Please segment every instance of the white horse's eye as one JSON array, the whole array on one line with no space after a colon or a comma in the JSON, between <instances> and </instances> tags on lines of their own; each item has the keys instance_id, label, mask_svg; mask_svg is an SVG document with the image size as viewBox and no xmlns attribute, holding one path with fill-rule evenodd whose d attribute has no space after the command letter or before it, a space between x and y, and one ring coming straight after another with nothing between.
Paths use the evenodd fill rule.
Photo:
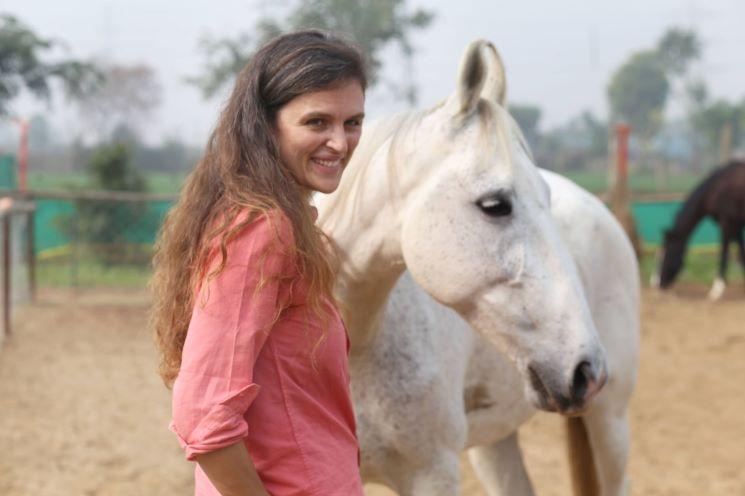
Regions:
<instances>
[{"instance_id":1,"label":"white horse's eye","mask_svg":"<svg viewBox=\"0 0 745 496\"><path fill-rule=\"evenodd\" d=\"M512 203L509 198L502 194L495 194L486 196L478 200L476 204L481 210L482 212L491 217L502 217L509 216L512 212Z\"/></svg>"}]
</instances>

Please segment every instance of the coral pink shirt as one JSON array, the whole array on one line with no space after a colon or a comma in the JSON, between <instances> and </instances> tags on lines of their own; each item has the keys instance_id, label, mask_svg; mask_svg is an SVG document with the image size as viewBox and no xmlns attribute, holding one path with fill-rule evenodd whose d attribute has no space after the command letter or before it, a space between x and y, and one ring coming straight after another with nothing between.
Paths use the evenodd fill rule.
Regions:
<instances>
[{"instance_id":1,"label":"coral pink shirt","mask_svg":"<svg viewBox=\"0 0 745 496\"><path fill-rule=\"evenodd\" d=\"M173 388L171 429L177 434L188 459L243 441L267 490L274 496L343 496L362 495L354 417L349 391L348 340L340 315L330 302L325 303L328 316L324 322L306 303L307 289L287 251L293 241L290 223L284 215L273 213L250 222L227 246L227 264L219 275L206 282L198 293L183 351L181 368ZM200 496L220 496L198 464L195 473L195 495ZM211 263L213 268L221 257L215 256Z\"/></svg>"}]
</instances>

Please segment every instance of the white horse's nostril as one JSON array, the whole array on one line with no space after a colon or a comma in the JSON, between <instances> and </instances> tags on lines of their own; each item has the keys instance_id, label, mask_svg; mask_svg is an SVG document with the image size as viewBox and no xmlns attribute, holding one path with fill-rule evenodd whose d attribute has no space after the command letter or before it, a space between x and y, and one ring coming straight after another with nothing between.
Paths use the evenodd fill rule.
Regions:
<instances>
[{"instance_id":1,"label":"white horse's nostril","mask_svg":"<svg viewBox=\"0 0 745 496\"><path fill-rule=\"evenodd\" d=\"M607 373L604 367L600 372L600 374L597 379L589 382L583 400L585 403L589 402L592 398L600 392L604 386L607 380Z\"/></svg>"},{"instance_id":2,"label":"white horse's nostril","mask_svg":"<svg viewBox=\"0 0 745 496\"><path fill-rule=\"evenodd\" d=\"M579 402L583 401L588 391L595 381L595 376L592 365L587 361L582 361L576 368L574 373L570 392L572 402Z\"/></svg>"}]
</instances>

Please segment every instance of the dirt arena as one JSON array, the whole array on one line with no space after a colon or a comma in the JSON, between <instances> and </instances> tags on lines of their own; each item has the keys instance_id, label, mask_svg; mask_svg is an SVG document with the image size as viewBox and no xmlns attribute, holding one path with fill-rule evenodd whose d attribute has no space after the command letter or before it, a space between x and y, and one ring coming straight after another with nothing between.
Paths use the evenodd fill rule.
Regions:
<instances>
[{"instance_id":1,"label":"dirt arena","mask_svg":"<svg viewBox=\"0 0 745 496\"><path fill-rule=\"evenodd\" d=\"M168 394L154 372L154 351L145 327L146 297L143 293L98 291L74 295L60 292L42 292L38 304L20 310L13 335L0 351L0 496L188 495L192 493L192 466L184 460L174 437L166 429L169 413ZM745 495L745 380L745 296L741 287L731 287L724 301L713 304L705 300L706 287L687 287L667 295L644 293L641 365L637 390L631 411L633 437L630 464L633 495ZM570 495L560 418L541 413L521 433L527 463L538 495ZM462 467L464 496L484 495L466 463ZM391 495L386 489L369 486L367 496Z\"/></svg>"}]
</instances>

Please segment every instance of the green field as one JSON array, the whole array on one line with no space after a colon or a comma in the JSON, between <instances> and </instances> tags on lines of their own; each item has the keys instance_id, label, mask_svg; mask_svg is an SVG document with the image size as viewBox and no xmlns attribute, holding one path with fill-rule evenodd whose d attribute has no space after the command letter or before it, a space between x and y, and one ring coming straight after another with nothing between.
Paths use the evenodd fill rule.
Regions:
<instances>
[{"instance_id":1,"label":"green field","mask_svg":"<svg viewBox=\"0 0 745 496\"><path fill-rule=\"evenodd\" d=\"M719 256L719 246L705 246L689 250L686 256L684 266L677 280L684 283L711 284L718 274ZM654 250L648 249L640 262L640 269L643 286L649 285L650 277L657 265L657 255ZM742 284L743 278L743 270L735 254L736 250L730 250L730 262L728 268L728 282Z\"/></svg>"},{"instance_id":2,"label":"green field","mask_svg":"<svg viewBox=\"0 0 745 496\"><path fill-rule=\"evenodd\" d=\"M77 284L83 286L99 285L138 286L144 285L150 275L148 267L124 264L109 266L83 259L79 261L77 267L73 269L67 259L40 261L38 273L40 285L68 285ZM696 247L689 252L685 267L680 277L680 281L708 284L715 278L718 264L718 247L713 246ZM32 173L29 177L31 189L83 189L90 186L84 173L53 174L47 173ZM147 174L147 180L150 192L164 194L177 193L186 175L187 174ZM567 173L568 177L589 190L599 192L605 190L607 183L607 174L599 172ZM676 176L667 181L665 191L687 191L700 180L700 175L689 174ZM659 190L653 174L640 172L632 175L630 181L632 188L641 191L650 191ZM650 248L640 263L642 282L647 284L655 262L654 248ZM730 267L730 281L742 281L742 272L734 258Z\"/></svg>"},{"instance_id":3,"label":"green field","mask_svg":"<svg viewBox=\"0 0 745 496\"><path fill-rule=\"evenodd\" d=\"M59 173L41 172L29 172L28 183L30 189L49 190L70 190L93 189L90 180L86 174L82 172ZM146 175L147 191L151 193L165 194L178 193L187 173L174 174L162 173L149 173Z\"/></svg>"},{"instance_id":4,"label":"green field","mask_svg":"<svg viewBox=\"0 0 745 496\"><path fill-rule=\"evenodd\" d=\"M151 274L150 267L131 265L106 266L92 261L81 261L76 268L69 264L39 263L37 267L37 282L40 287L108 287L141 288L146 286Z\"/></svg>"},{"instance_id":5,"label":"green field","mask_svg":"<svg viewBox=\"0 0 745 496\"><path fill-rule=\"evenodd\" d=\"M88 257L83 258L75 264L67 257L38 260L37 272L38 284L42 286L83 287L145 287L151 275L149 264L118 264L108 265L97 262ZM718 272L718 247L702 247L690 251L687 256L685 266L678 279L681 283L711 284ZM655 251L649 248L640 262L640 273L642 285L647 286L657 263L657 257ZM743 284L743 271L732 252L728 275L728 282L739 285Z\"/></svg>"},{"instance_id":6,"label":"green field","mask_svg":"<svg viewBox=\"0 0 745 496\"><path fill-rule=\"evenodd\" d=\"M633 191L644 192L688 192L700 181L704 174L691 172L683 173L677 173L666 178L659 177L650 171L640 170L631 174L629 178L629 186ZM29 177L29 188L34 189L83 189L91 187L90 181L84 172L59 173L41 172L30 172ZM170 174L166 173L146 173L146 179L149 192L163 194L176 193L177 194L188 172ZM601 171L578 171L561 173L584 188L595 193L599 193L608 189L609 182L608 173Z\"/></svg>"},{"instance_id":7,"label":"green field","mask_svg":"<svg viewBox=\"0 0 745 496\"><path fill-rule=\"evenodd\" d=\"M656 176L653 172L646 170L632 172L629 176L629 187L632 191L649 193L654 192L676 192L681 193L690 191L706 174L695 172L678 173L665 177ZM609 174L601 171L578 171L576 172L567 172L562 174L589 191L596 193L605 192L609 187Z\"/></svg>"}]
</instances>

